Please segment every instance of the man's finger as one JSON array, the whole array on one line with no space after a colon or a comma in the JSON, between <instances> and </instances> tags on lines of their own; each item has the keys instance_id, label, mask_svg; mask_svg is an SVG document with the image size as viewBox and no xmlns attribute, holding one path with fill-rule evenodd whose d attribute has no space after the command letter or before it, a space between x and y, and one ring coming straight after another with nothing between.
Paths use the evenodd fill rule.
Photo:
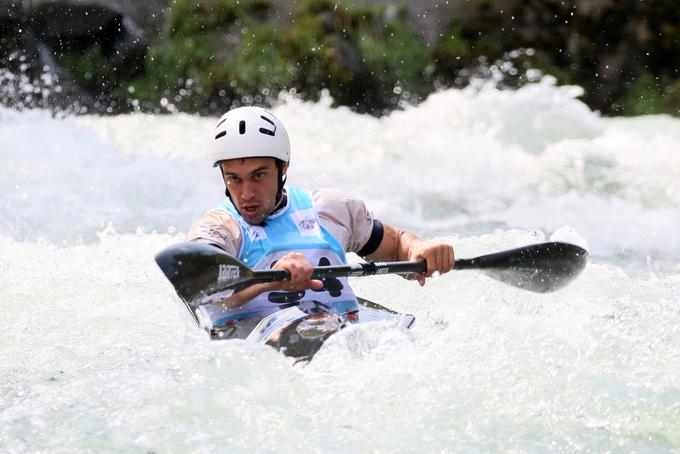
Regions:
<instances>
[{"instance_id":1,"label":"man's finger","mask_svg":"<svg viewBox=\"0 0 680 454\"><path fill-rule=\"evenodd\" d=\"M307 288L308 288L316 290L320 290L324 285L322 281L320 280L314 280L312 279L307 282Z\"/></svg>"},{"instance_id":2,"label":"man's finger","mask_svg":"<svg viewBox=\"0 0 680 454\"><path fill-rule=\"evenodd\" d=\"M441 250L435 249L427 260L427 272L426 276L431 277L433 273L439 270L441 265Z\"/></svg>"}]
</instances>

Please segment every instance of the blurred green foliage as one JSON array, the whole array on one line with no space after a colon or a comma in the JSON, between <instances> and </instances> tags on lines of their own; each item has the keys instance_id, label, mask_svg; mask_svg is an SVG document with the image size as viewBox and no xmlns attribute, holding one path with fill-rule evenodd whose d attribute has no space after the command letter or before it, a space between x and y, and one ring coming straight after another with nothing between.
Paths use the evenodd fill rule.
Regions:
<instances>
[{"instance_id":1,"label":"blurred green foliage","mask_svg":"<svg viewBox=\"0 0 680 454\"><path fill-rule=\"evenodd\" d=\"M659 76L652 74L649 70L639 69L638 75L631 83L625 95L621 100L623 111L630 115L662 114L662 113L680 116L680 79L673 81L666 75Z\"/></svg>"},{"instance_id":2,"label":"blurred green foliage","mask_svg":"<svg viewBox=\"0 0 680 454\"><path fill-rule=\"evenodd\" d=\"M356 110L378 114L394 108L403 97L423 96L432 90L431 80L426 72L431 53L405 23L405 8L389 19L384 8L376 6L340 5L328 0L301 0L294 9L291 19L281 28L266 21L272 6L267 0L177 0L174 4L167 38L150 48L144 73L118 89L117 96L123 99L133 97L142 108L152 109L164 98L179 110L205 113L242 104L269 102L281 91L293 89L306 99L317 99L322 90L327 89L337 104L349 105Z\"/></svg>"},{"instance_id":3,"label":"blurred green foliage","mask_svg":"<svg viewBox=\"0 0 680 454\"><path fill-rule=\"evenodd\" d=\"M667 86L664 92L664 102L663 107L665 112L676 116L680 116L680 78L675 81Z\"/></svg>"},{"instance_id":4,"label":"blurred green foliage","mask_svg":"<svg viewBox=\"0 0 680 454\"><path fill-rule=\"evenodd\" d=\"M619 6L603 19L611 27L604 29L587 17L578 17L556 3L533 8L548 14L542 19L523 7L499 15L490 1L469 6L478 10L468 21L453 17L433 46L428 46L408 20L408 3L316 0L299 0L283 15L274 0L174 0L166 33L149 48L143 67L132 76L120 73L97 44L82 51L60 52L58 62L68 70L77 84L122 110L137 109L156 111L174 110L212 114L242 104L268 104L287 89L306 99L318 99L323 90L327 90L336 104L379 116L406 102L417 102L438 87L467 84L471 78L502 74L502 86L515 87L528 82L526 72L529 68L554 76L559 84L577 84L585 87L584 101L606 113L627 114L668 113L680 115L680 78L662 63L676 61L680 27L659 15L659 25L643 23L657 28L637 32L647 47L643 48L622 31L630 19ZM616 58L616 51L601 57L610 40L619 40L638 60L660 62L656 66L645 63L637 66ZM533 24L554 20L560 27L538 29ZM619 64L617 69L607 70L607 60ZM564 36L569 36L569 49L565 48ZM532 47L537 41L543 46L533 51Z\"/></svg>"},{"instance_id":5,"label":"blurred green foliage","mask_svg":"<svg viewBox=\"0 0 680 454\"><path fill-rule=\"evenodd\" d=\"M626 96L621 99L621 104L624 111L633 115L641 115L655 113L660 113L664 111L664 102L663 95L664 89L659 78L646 71L640 71L637 77L631 83L629 88L626 93Z\"/></svg>"}]
</instances>

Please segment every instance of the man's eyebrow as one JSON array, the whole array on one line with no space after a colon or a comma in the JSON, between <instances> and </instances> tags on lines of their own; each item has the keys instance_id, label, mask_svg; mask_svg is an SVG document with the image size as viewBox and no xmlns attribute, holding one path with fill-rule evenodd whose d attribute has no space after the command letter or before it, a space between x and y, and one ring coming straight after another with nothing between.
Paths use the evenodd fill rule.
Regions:
<instances>
[{"instance_id":1,"label":"man's eyebrow","mask_svg":"<svg viewBox=\"0 0 680 454\"><path fill-rule=\"evenodd\" d=\"M252 175L256 173L260 172L264 170L269 170L271 166L265 165L258 168L257 168L250 172L250 175Z\"/></svg>"},{"instance_id":2,"label":"man's eyebrow","mask_svg":"<svg viewBox=\"0 0 680 454\"><path fill-rule=\"evenodd\" d=\"M250 175L266 170L270 170L272 168L271 167L267 165L263 165L263 166L257 168L251 171L249 174ZM226 176L238 176L237 174L232 172L227 171L223 173Z\"/></svg>"}]
</instances>

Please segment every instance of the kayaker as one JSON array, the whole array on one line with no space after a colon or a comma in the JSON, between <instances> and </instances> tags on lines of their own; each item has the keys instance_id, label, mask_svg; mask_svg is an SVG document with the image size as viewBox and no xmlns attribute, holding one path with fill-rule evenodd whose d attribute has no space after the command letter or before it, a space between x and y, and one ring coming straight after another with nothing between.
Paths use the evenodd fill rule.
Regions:
<instances>
[{"instance_id":1,"label":"kayaker","mask_svg":"<svg viewBox=\"0 0 680 454\"><path fill-rule=\"evenodd\" d=\"M286 128L271 112L259 107L241 107L229 111L218 120L215 132L211 163L220 169L225 186L226 199L195 222L187 233L187 240L207 243L217 246L254 269L287 269L291 275L289 280L253 285L219 302L235 320L270 313L284 307L312 302L321 304L346 317L357 309L356 299L345 278L311 280L313 266L347 264L345 252L354 252L365 259L377 261L415 260L426 259L428 272L413 276L423 286L427 276L450 271L454 263L454 250L450 244L421 240L415 235L374 218L363 201L348 196L336 189L319 189L308 191L285 183L290 159L290 143Z\"/></svg>"}]
</instances>

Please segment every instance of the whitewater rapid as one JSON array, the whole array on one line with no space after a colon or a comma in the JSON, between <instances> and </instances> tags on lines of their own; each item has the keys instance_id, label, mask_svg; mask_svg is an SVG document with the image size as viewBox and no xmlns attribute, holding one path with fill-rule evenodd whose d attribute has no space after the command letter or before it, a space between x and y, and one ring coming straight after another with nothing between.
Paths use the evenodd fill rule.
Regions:
<instances>
[{"instance_id":1,"label":"whitewater rapid","mask_svg":"<svg viewBox=\"0 0 680 454\"><path fill-rule=\"evenodd\" d=\"M329 98L310 104L285 96L273 110L288 127L293 149L289 180L303 187L333 186L364 199L377 218L453 244L461 258L551 239L568 240L589 248L591 260L581 278L555 294L539 295L515 289L468 270L435 277L424 288L393 275L350 280L357 294L417 317L410 331L380 326L357 326L335 335L308 366L296 366L271 348L234 341L211 342L193 323L152 259L157 250L182 239L191 222L224 197L219 175L206 159L215 119L186 115L60 116L43 111L0 108L0 397L0 452L159 451L163 452L264 451L298 452L619 451L672 452L680 449L680 239L680 120L671 117L603 118L578 100L579 87L555 87L548 79L513 92L490 88L441 91L420 104L379 119L331 107Z\"/></svg>"}]
</instances>

